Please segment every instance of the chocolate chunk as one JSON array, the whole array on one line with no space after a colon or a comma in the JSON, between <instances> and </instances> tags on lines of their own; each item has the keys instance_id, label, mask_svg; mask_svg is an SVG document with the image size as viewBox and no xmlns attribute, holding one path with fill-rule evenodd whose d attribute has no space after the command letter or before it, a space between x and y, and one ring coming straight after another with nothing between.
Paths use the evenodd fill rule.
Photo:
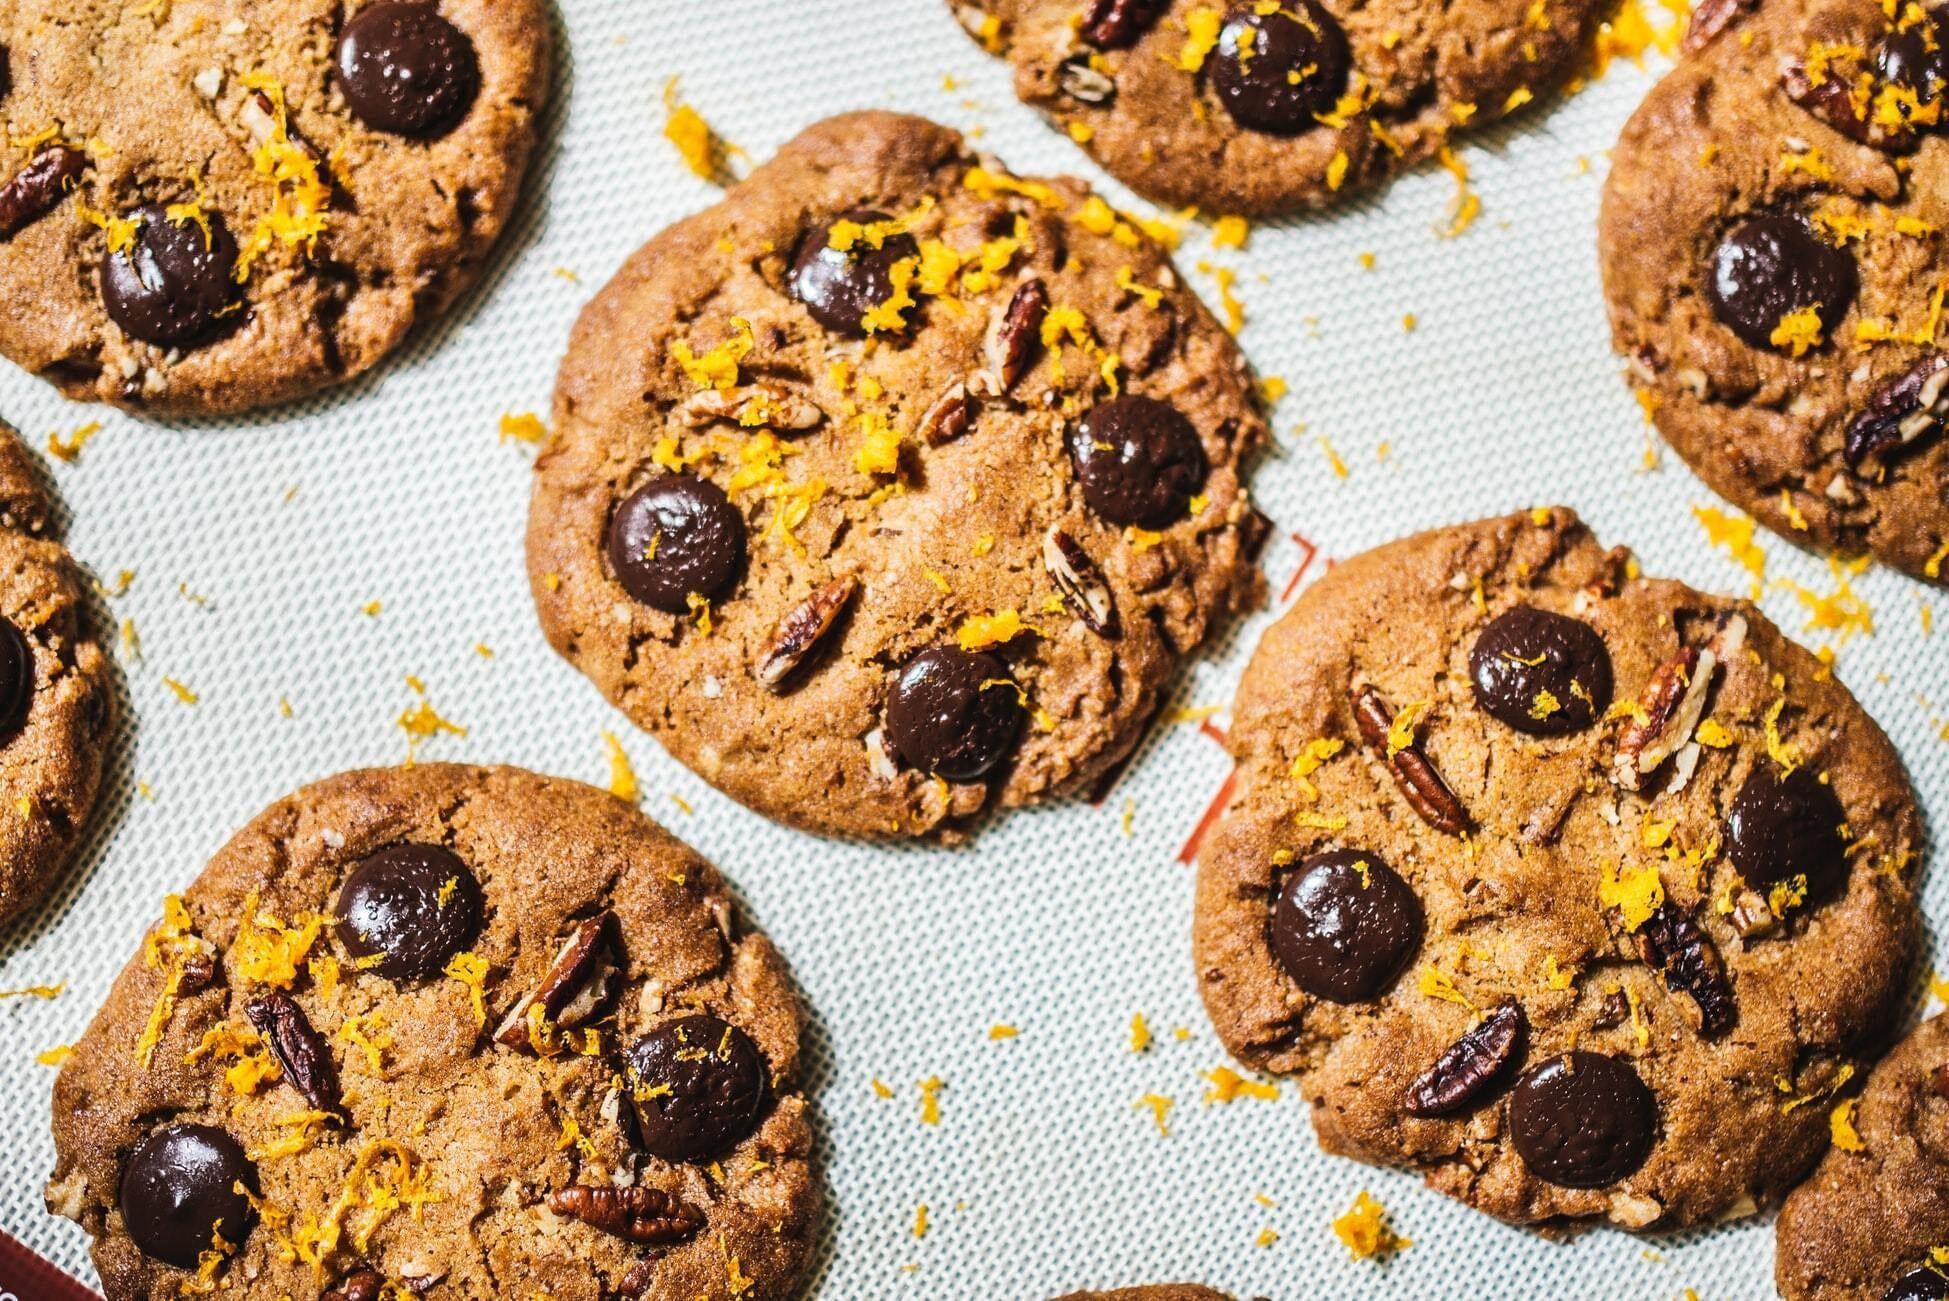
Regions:
<instances>
[{"instance_id":1,"label":"chocolate chunk","mask_svg":"<svg viewBox=\"0 0 1949 1301\"><path fill-rule=\"evenodd\" d=\"M240 1182L254 1189L257 1175L240 1145L224 1130L200 1124L175 1124L148 1134L131 1151L124 1168L120 1192L120 1208L128 1235L144 1254L180 1268L195 1269L200 1253L213 1248L214 1234L233 1247L241 1245L252 1224L251 1201L234 1187Z\"/></svg>"},{"instance_id":2,"label":"chocolate chunk","mask_svg":"<svg viewBox=\"0 0 1949 1301\"><path fill-rule=\"evenodd\" d=\"M1208 468L1202 444L1190 421L1168 403L1132 393L1100 402L1070 429L1069 452L1087 506L1110 524L1159 529L1183 517L1190 498L1203 487Z\"/></svg>"},{"instance_id":3,"label":"chocolate chunk","mask_svg":"<svg viewBox=\"0 0 1949 1301\"><path fill-rule=\"evenodd\" d=\"M14 623L0 615L0 745L13 738L24 724L34 692L35 682L35 667L32 648Z\"/></svg>"},{"instance_id":4,"label":"chocolate chunk","mask_svg":"<svg viewBox=\"0 0 1949 1301\"><path fill-rule=\"evenodd\" d=\"M1773 348L1772 336L1785 317L1810 307L1816 309L1822 328L1831 332L1854 301L1858 288L1858 273L1851 253L1821 241L1806 218L1797 213L1764 213L1745 220L1725 235L1713 252L1706 294L1715 315L1745 342L1756 348Z\"/></svg>"},{"instance_id":5,"label":"chocolate chunk","mask_svg":"<svg viewBox=\"0 0 1949 1301\"><path fill-rule=\"evenodd\" d=\"M1597 1188L1610 1185L1639 1169L1653 1145L1657 1118L1655 1099L1630 1063L1601 1053L1580 1050L1551 1059L1525 1074L1512 1091L1508 1114L1511 1139L1518 1154L1532 1173L1551 1183L1570 1188Z\"/></svg>"},{"instance_id":6,"label":"chocolate chunk","mask_svg":"<svg viewBox=\"0 0 1949 1301\"><path fill-rule=\"evenodd\" d=\"M101 296L109 317L131 337L162 347L187 346L204 340L217 329L238 301L233 275L238 250L220 215L207 212L208 236L199 222L171 220L161 205L150 204L129 215L140 225L129 248L108 255L101 267Z\"/></svg>"},{"instance_id":7,"label":"chocolate chunk","mask_svg":"<svg viewBox=\"0 0 1949 1301\"><path fill-rule=\"evenodd\" d=\"M884 236L877 247L864 235L856 239L848 250L830 248L832 226L842 220L864 227L890 221L888 214L870 210L851 210L806 232L797 249L788 284L791 296L803 303L814 319L831 332L850 337L863 337L866 333L864 316L894 295L892 269L900 260L919 257L918 245L911 236L901 232Z\"/></svg>"},{"instance_id":8,"label":"chocolate chunk","mask_svg":"<svg viewBox=\"0 0 1949 1301\"><path fill-rule=\"evenodd\" d=\"M1166 0L1091 0L1077 32L1084 41L1099 49L1118 49L1130 47L1155 24L1168 5Z\"/></svg>"},{"instance_id":9,"label":"chocolate chunk","mask_svg":"<svg viewBox=\"0 0 1949 1301\"><path fill-rule=\"evenodd\" d=\"M1320 125L1315 115L1329 113L1346 89L1351 63L1348 40L1339 23L1314 0L1291 0L1284 6L1263 13L1257 5L1233 8L1228 14L1209 62L1211 81L1222 105L1240 126L1269 134L1292 137Z\"/></svg>"},{"instance_id":10,"label":"chocolate chunk","mask_svg":"<svg viewBox=\"0 0 1949 1301\"><path fill-rule=\"evenodd\" d=\"M468 113L480 88L480 70L472 41L438 13L433 4L383 2L367 6L345 25L338 42L335 59L339 86L352 113L373 129L416 138L437 137L452 129Z\"/></svg>"},{"instance_id":11,"label":"chocolate chunk","mask_svg":"<svg viewBox=\"0 0 1949 1301\"><path fill-rule=\"evenodd\" d=\"M1284 882L1270 912L1269 933L1274 953L1288 974L1309 994L1342 1004L1372 1001L1390 985L1418 949L1424 929L1420 904L1409 886L1373 852L1341 848L1308 857Z\"/></svg>"},{"instance_id":12,"label":"chocolate chunk","mask_svg":"<svg viewBox=\"0 0 1949 1301\"><path fill-rule=\"evenodd\" d=\"M285 1079L316 1110L345 1118L335 1064L324 1040L313 1027L300 1006L286 994L272 988L245 1003L245 1014L277 1063Z\"/></svg>"},{"instance_id":13,"label":"chocolate chunk","mask_svg":"<svg viewBox=\"0 0 1949 1301\"><path fill-rule=\"evenodd\" d=\"M673 1163L721 1155L756 1129L769 1096L768 1064L755 1043L743 1031L711 1014L693 1014L663 1023L639 1038L628 1050L626 1062L641 1144L648 1153Z\"/></svg>"},{"instance_id":14,"label":"chocolate chunk","mask_svg":"<svg viewBox=\"0 0 1949 1301\"><path fill-rule=\"evenodd\" d=\"M683 614L691 609L691 596L712 599L726 590L742 572L747 550L746 521L720 488L708 480L685 474L668 474L651 480L623 501L612 518L607 537L608 557L620 583L634 599L666 613Z\"/></svg>"},{"instance_id":15,"label":"chocolate chunk","mask_svg":"<svg viewBox=\"0 0 1949 1301\"><path fill-rule=\"evenodd\" d=\"M1611 660L1602 637L1584 621L1529 606L1516 606L1493 619L1478 637L1470 653L1470 666L1477 706L1509 727L1529 735L1560 736L1589 727L1609 709L1613 687Z\"/></svg>"},{"instance_id":16,"label":"chocolate chunk","mask_svg":"<svg viewBox=\"0 0 1949 1301\"><path fill-rule=\"evenodd\" d=\"M908 765L953 781L975 781L994 769L1012 751L1024 714L1018 689L1004 662L990 653L966 651L953 646L937 646L917 653L900 669L887 695L885 707L886 735L897 755Z\"/></svg>"},{"instance_id":17,"label":"chocolate chunk","mask_svg":"<svg viewBox=\"0 0 1949 1301\"><path fill-rule=\"evenodd\" d=\"M1949 1278L1937 1269L1925 1264L1908 1272L1896 1280L1883 1295L1882 1301L1944 1301L1949 1298Z\"/></svg>"},{"instance_id":18,"label":"chocolate chunk","mask_svg":"<svg viewBox=\"0 0 1949 1301\"><path fill-rule=\"evenodd\" d=\"M349 874L335 902L338 938L354 959L380 958L367 969L394 980L418 980L440 974L454 956L472 947L482 926L483 896L474 874L458 856L442 846L403 842L370 854Z\"/></svg>"},{"instance_id":19,"label":"chocolate chunk","mask_svg":"<svg viewBox=\"0 0 1949 1301\"><path fill-rule=\"evenodd\" d=\"M1476 1025L1442 1053L1432 1066L1410 1085L1403 1107L1411 1115L1428 1117L1456 1114L1482 1098L1518 1057L1527 1033L1527 1018L1520 1004L1511 998L1497 1005Z\"/></svg>"},{"instance_id":20,"label":"chocolate chunk","mask_svg":"<svg viewBox=\"0 0 1949 1301\"><path fill-rule=\"evenodd\" d=\"M1836 794L1812 770L1802 765L1783 777L1773 763L1762 761L1753 768L1732 802L1727 821L1727 851L1732 865L1748 883L1762 889L1803 874L1811 897L1825 896L1846 874L1846 844L1840 831L1846 815Z\"/></svg>"},{"instance_id":21,"label":"chocolate chunk","mask_svg":"<svg viewBox=\"0 0 1949 1301\"><path fill-rule=\"evenodd\" d=\"M55 145L39 152L0 188L0 241L5 241L48 212L75 188L89 161L85 152L62 145Z\"/></svg>"}]
</instances>

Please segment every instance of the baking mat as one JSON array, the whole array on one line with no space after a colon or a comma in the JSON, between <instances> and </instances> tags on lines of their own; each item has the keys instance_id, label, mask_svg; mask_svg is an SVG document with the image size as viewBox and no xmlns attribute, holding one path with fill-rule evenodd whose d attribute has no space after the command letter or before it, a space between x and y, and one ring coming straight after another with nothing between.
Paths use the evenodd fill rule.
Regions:
<instances>
[{"instance_id":1,"label":"baking mat","mask_svg":"<svg viewBox=\"0 0 1949 1301\"><path fill-rule=\"evenodd\" d=\"M136 576L107 612L135 621L143 654L123 660L129 711L89 848L51 904L0 942L0 988L65 983L60 997L0 1002L0 1125L14 1174L0 1184L0 1228L89 1279L83 1234L41 1210L52 1072L35 1054L73 1040L160 906L244 820L297 785L347 767L403 760L413 674L438 713L468 730L428 741L424 757L500 761L604 783L608 729L634 762L648 811L720 865L790 961L813 1016L807 1060L830 1196L817 1296L1041 1299L1073 1287L1198 1278L1242 1296L1676 1298L1692 1287L1704 1301L1771 1295L1771 1229L1763 1222L1649 1242L1603 1230L1560 1244L1487 1221L1391 1173L1319 1155L1296 1091L1208 1104L1206 1073L1226 1060L1201 1013L1190 974L1188 841L1227 775L1215 717L1161 724L1104 802L1017 813L958 850L832 844L765 824L668 760L541 642L526 592L521 542L533 450L496 434L503 413L547 410L554 369L576 311L639 242L715 197L662 137L666 77L728 138L760 158L812 119L859 106L907 109L965 128L1019 171L1078 171L1140 209L1008 92L1008 73L967 41L939 0L561 1L566 58L533 189L482 287L372 378L267 418L164 426L65 402L14 369L0 370L0 410L35 442L101 420L76 462L53 464L73 548L113 590L122 569ZM1183 674L1172 710L1223 705L1263 624L1329 562L1412 530L1548 502L1568 503L1657 572L1712 589L1745 590L1747 573L1709 542L1692 509L1714 498L1648 435L1608 349L1593 240L1606 149L1653 75L1623 62L1583 91L1461 146L1483 213L1459 238L1442 239L1457 182L1438 167L1403 177L1382 198L1327 217L1254 227L1244 250L1212 250L1204 227L1188 227L1178 264L1216 307L1215 266L1232 270L1254 362L1291 385L1254 492L1280 527L1263 560L1274 601ZM1874 568L1852 580L1875 625L1839 646L1838 672L1895 738L1935 827L1949 814L1949 652L1921 626L1928 590ZM1414 1244L1387 1264L1351 1260L1328 1225L1365 1188ZM1809 607L1778 579L1833 593L1827 565L1765 535L1768 610L1790 631L1808 624ZM1949 922L1949 872L1928 871L1930 917ZM921 1080L940 1079L938 1124L923 1124ZM1130 1023L1141 1012L1153 1041L1132 1053ZM1160 1134L1145 1094L1173 1100Z\"/></svg>"}]
</instances>

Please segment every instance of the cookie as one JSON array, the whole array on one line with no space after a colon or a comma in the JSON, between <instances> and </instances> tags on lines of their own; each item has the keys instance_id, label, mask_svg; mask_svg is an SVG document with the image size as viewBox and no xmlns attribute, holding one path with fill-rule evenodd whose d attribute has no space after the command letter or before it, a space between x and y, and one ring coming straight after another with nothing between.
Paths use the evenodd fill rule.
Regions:
<instances>
[{"instance_id":1,"label":"cookie","mask_svg":"<svg viewBox=\"0 0 1949 1301\"><path fill-rule=\"evenodd\" d=\"M1600 257L1615 345L1661 434L1713 489L1795 544L1848 554L1867 553L1918 576L1939 580L1949 540L1949 450L1940 428L1949 407L1949 356L1939 338L1940 288L1948 268L1939 233L1949 222L1949 144L1936 123L1949 70L1940 53L1949 37L1949 11L1908 9L1892 24L1877 0L1770 0L1749 10L1728 2L1702 8L1691 33L1696 50L1654 88L1622 131L1607 182L1599 226Z\"/></svg>"},{"instance_id":2,"label":"cookie","mask_svg":"<svg viewBox=\"0 0 1949 1301\"><path fill-rule=\"evenodd\" d=\"M1185 1284L1167 1284L1140 1286L1103 1292L1084 1291L1067 1294L1055 1301L1231 1301L1225 1294L1201 1286Z\"/></svg>"},{"instance_id":3,"label":"cookie","mask_svg":"<svg viewBox=\"0 0 1949 1301\"><path fill-rule=\"evenodd\" d=\"M1593 0L1481 0L1433 9L1399 2L1364 7L1339 0L1216 3L1176 0L949 0L964 28L1014 67L1016 95L1055 120L1115 177L1157 202L1249 215L1324 206L1374 188L1391 174L1436 155L1458 128L1503 117L1556 87L1570 73L1606 8Z\"/></svg>"},{"instance_id":4,"label":"cookie","mask_svg":"<svg viewBox=\"0 0 1949 1301\"><path fill-rule=\"evenodd\" d=\"M417 322L440 314L475 278L515 204L549 75L550 20L540 0L359 0L184 0L147 6L22 0L0 10L0 110L11 131L0 157L0 294L17 306L0 319L0 353L73 396L164 414L232 412L290 399L365 372L398 345Z\"/></svg>"},{"instance_id":5,"label":"cookie","mask_svg":"<svg viewBox=\"0 0 1949 1301\"><path fill-rule=\"evenodd\" d=\"M57 1078L53 1102L57 1164L46 1190L48 1208L84 1226L109 1301L213 1291L245 1301L295 1296L548 1296L564 1301L791 1296L807 1261L816 1205L807 1104L797 1083L802 1012L772 944L739 923L725 883L709 865L630 806L588 786L505 768L424 765L341 774L282 799L237 833L149 933Z\"/></svg>"},{"instance_id":6,"label":"cookie","mask_svg":"<svg viewBox=\"0 0 1949 1301\"><path fill-rule=\"evenodd\" d=\"M1205 1004L1226 1047L1254 1068L1297 1076L1327 1151L1419 1170L1431 1186L1506 1221L1552 1226L1600 1216L1631 1230L1673 1229L1739 1215L1785 1193L1828 1142L1825 1100L1878 1044L1902 1006L1920 925L1913 883L1920 832L1913 796L1891 744L1828 670L1747 604L1641 576L1625 552L1603 550L1568 510L1539 511L1419 534L1354 558L1314 585L1264 637L1241 683L1228 742L1238 763L1235 793L1199 862L1194 955Z\"/></svg>"},{"instance_id":7,"label":"cookie","mask_svg":"<svg viewBox=\"0 0 1949 1301\"><path fill-rule=\"evenodd\" d=\"M6 797L0 812L0 927L38 903L75 849L94 806L116 714L109 659L96 639L83 605L83 574L53 535L50 506L29 453L12 428L0 422L0 790Z\"/></svg>"},{"instance_id":8,"label":"cookie","mask_svg":"<svg viewBox=\"0 0 1949 1301\"><path fill-rule=\"evenodd\" d=\"M1180 279L1160 248L1073 179L1021 179L970 153L959 134L916 118L861 112L813 125L713 207L666 230L637 252L581 314L558 383L553 437L540 454L526 542L533 595L547 639L680 760L731 796L770 817L815 831L870 836L958 833L981 810L1086 790L1134 748L1177 666L1227 613L1260 596L1252 554L1265 529L1241 482L1242 464L1267 435L1250 375L1234 343Z\"/></svg>"},{"instance_id":9,"label":"cookie","mask_svg":"<svg viewBox=\"0 0 1949 1301\"><path fill-rule=\"evenodd\" d=\"M1940 1015L1918 1027L1871 1073L1859 1098L1830 1103L1836 1142L1813 1175L1788 1198L1776 1224L1775 1275L1780 1292L1789 1301L1922 1301L1949 1296L1949 1020Z\"/></svg>"}]
</instances>

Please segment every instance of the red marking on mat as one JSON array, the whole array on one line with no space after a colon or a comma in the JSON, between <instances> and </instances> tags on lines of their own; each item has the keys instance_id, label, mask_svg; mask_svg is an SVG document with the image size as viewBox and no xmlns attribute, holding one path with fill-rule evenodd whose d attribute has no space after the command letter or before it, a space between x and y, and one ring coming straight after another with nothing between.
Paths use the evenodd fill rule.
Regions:
<instances>
[{"instance_id":1,"label":"red marking on mat","mask_svg":"<svg viewBox=\"0 0 1949 1301\"><path fill-rule=\"evenodd\" d=\"M1282 603L1289 601L1312 564L1318 552L1317 545L1297 532L1288 534L1292 541L1301 548L1303 554L1298 565L1286 584L1280 599Z\"/></svg>"},{"instance_id":2,"label":"red marking on mat","mask_svg":"<svg viewBox=\"0 0 1949 1301\"><path fill-rule=\"evenodd\" d=\"M99 1301L98 1295L47 1262L4 1231L0 1231L0 1301Z\"/></svg>"},{"instance_id":3,"label":"red marking on mat","mask_svg":"<svg viewBox=\"0 0 1949 1301\"><path fill-rule=\"evenodd\" d=\"M1177 855L1177 862L1188 866L1195 860L1205 837L1229 801L1234 785L1236 773L1234 769L1229 771L1219 789L1204 811L1189 837ZM1226 733L1207 719L1200 722L1198 731L1223 747L1226 743Z\"/></svg>"}]
</instances>

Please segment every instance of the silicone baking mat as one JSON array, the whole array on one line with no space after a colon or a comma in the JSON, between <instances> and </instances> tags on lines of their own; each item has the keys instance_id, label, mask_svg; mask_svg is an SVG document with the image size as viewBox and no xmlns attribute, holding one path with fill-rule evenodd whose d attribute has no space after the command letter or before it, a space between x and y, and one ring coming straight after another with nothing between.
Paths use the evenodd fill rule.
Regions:
<instances>
[{"instance_id":1,"label":"silicone baking mat","mask_svg":"<svg viewBox=\"0 0 1949 1301\"><path fill-rule=\"evenodd\" d=\"M142 654L123 657L128 715L88 848L50 904L0 940L0 988L64 983L60 997L0 1001L0 1125L12 1174L0 1184L0 1227L87 1279L85 1236L42 1210L52 1072L35 1054L73 1040L160 906L240 824L290 788L347 767L402 761L413 674L438 712L467 730L427 742L423 757L499 761L605 783L608 729L633 761L647 810L719 864L789 960L813 1018L807 1057L829 1198L814 1290L819 1297L1040 1299L1073 1287L1196 1278L1245 1297L1530 1296L1709 1300L1772 1295L1768 1221L1650 1241L1600 1229L1565 1245L1494 1223L1422 1189L1414 1178L1321 1156L1290 1082L1271 1100L1204 1101L1224 1054L1205 1023L1190 976L1188 846L1226 777L1221 711L1262 626L1332 561L1415 529L1551 502L1575 505L1607 541L1634 545L1648 571L1742 592L1749 575L1709 541L1692 509L1715 500L1647 431L1609 353L1593 243L1606 148L1662 63L1655 54L1460 147L1483 211L1466 232L1444 239L1457 181L1434 166L1339 214L1254 227L1245 249L1213 250L1205 226L1188 225L1178 264L1216 307L1221 268L1246 313L1241 339L1261 371L1290 384L1254 492L1280 528L1263 558L1272 600L1184 673L1171 709L1106 799L1010 815L964 849L837 844L778 829L717 795L633 729L540 640L527 594L521 545L533 449L497 437L503 413L547 410L555 366L577 309L641 240L715 198L662 136L666 78L729 139L759 158L817 117L856 107L898 107L962 127L1020 172L1077 171L1144 212L1009 92L1008 73L967 41L940 0L561 0L563 66L530 194L481 288L367 381L269 416L219 424L159 424L64 402L17 370L0 370L0 411L36 442L102 421L76 462L53 464L75 551L108 584L136 575L106 611L138 628ZM1949 814L1949 632L1925 635L1926 588L1884 569L1852 579L1873 632L1806 631L1898 743L1933 826ZM1826 564L1765 536L1768 610L1790 631L1807 627L1811 609L1790 585L1828 596L1837 586ZM1351 1260L1328 1225L1366 1188L1414 1244L1387 1263ZM1927 872L1930 917L1949 922L1949 872ZM939 1123L923 1123L921 1081L937 1078ZM1130 1023L1141 1012L1154 1037L1133 1053ZM1172 1099L1162 1134L1144 1095Z\"/></svg>"}]
</instances>

